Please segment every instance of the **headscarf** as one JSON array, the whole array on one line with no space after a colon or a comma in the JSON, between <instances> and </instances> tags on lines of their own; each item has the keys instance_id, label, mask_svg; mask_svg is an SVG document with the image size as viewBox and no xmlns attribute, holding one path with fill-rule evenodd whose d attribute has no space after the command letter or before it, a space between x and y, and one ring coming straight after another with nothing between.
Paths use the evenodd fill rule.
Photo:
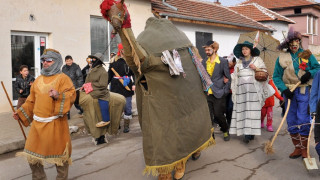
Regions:
<instances>
[{"instance_id":1,"label":"headscarf","mask_svg":"<svg viewBox=\"0 0 320 180\"><path fill-rule=\"evenodd\" d=\"M52 58L54 61L54 63L50 66L47 68L42 68L41 71L41 75L46 76L50 76L61 73L61 68L63 64L63 62L61 54L60 55L59 51L52 49L45 49L42 55L41 55L40 59L47 58Z\"/></svg>"}]
</instances>

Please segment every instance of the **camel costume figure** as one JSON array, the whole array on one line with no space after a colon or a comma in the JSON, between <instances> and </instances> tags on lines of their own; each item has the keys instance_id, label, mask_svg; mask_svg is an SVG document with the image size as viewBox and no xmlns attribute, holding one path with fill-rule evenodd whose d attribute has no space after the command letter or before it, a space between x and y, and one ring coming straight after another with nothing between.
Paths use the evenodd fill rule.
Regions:
<instances>
[{"instance_id":1,"label":"camel costume figure","mask_svg":"<svg viewBox=\"0 0 320 180\"><path fill-rule=\"evenodd\" d=\"M124 49L124 57L127 63L134 73L136 77L136 89L137 105L139 116L139 122L141 127L143 138L143 149L146 166L144 173L155 175L159 175L159 179L172 179L171 172L175 170L174 179L181 179L184 174L186 161L192 156L194 160L200 157L200 151L215 143L212 135L209 111L200 76L194 63L196 50L184 33L179 30L167 19L148 18L145 29L136 40L131 29L130 16L123 1L105 0L100 6L101 12L105 18L111 22L114 28L120 35ZM178 68L184 72L171 76L173 65L169 62L169 67L161 61L165 59L162 53L170 57L172 51L175 57L180 57L182 67Z\"/></svg>"}]
</instances>

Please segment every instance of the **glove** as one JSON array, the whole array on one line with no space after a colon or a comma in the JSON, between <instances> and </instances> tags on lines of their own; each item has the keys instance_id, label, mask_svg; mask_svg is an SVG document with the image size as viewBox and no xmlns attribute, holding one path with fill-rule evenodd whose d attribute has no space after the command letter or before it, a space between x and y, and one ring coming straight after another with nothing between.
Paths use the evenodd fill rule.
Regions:
<instances>
[{"instance_id":1,"label":"glove","mask_svg":"<svg viewBox=\"0 0 320 180\"><path fill-rule=\"evenodd\" d=\"M293 95L293 91L292 93L289 89L287 89L283 91L283 95L284 94L286 98L291 99L292 99L294 94Z\"/></svg>"},{"instance_id":2,"label":"glove","mask_svg":"<svg viewBox=\"0 0 320 180\"><path fill-rule=\"evenodd\" d=\"M309 72L307 72L300 78L301 84L305 84L306 83L310 80L311 76L311 73Z\"/></svg>"},{"instance_id":3,"label":"glove","mask_svg":"<svg viewBox=\"0 0 320 180\"><path fill-rule=\"evenodd\" d=\"M316 112L312 112L311 115L312 120L316 115Z\"/></svg>"}]
</instances>

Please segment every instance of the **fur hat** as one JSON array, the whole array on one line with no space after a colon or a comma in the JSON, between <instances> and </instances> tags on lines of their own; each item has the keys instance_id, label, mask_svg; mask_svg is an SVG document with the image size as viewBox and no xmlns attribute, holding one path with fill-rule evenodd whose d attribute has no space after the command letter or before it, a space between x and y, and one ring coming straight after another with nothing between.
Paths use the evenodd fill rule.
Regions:
<instances>
[{"instance_id":1,"label":"fur hat","mask_svg":"<svg viewBox=\"0 0 320 180\"><path fill-rule=\"evenodd\" d=\"M233 52L236 57L239 58L242 56L243 56L242 51L242 47L246 47L250 48L252 56L259 56L260 54L260 50L257 48L253 48L253 44L247 41L244 42L240 44L237 44L234 48Z\"/></svg>"},{"instance_id":2,"label":"fur hat","mask_svg":"<svg viewBox=\"0 0 320 180\"><path fill-rule=\"evenodd\" d=\"M203 48L210 47L215 50L218 51L219 47L219 44L215 41L210 40L210 41L207 42L206 45L202 46Z\"/></svg>"},{"instance_id":3,"label":"fur hat","mask_svg":"<svg viewBox=\"0 0 320 180\"><path fill-rule=\"evenodd\" d=\"M296 31L295 32L292 26L289 30L287 37L285 39L278 47L279 50L287 49L289 48L289 44L292 40L297 39L301 40L302 38L302 36L300 32Z\"/></svg>"}]
</instances>

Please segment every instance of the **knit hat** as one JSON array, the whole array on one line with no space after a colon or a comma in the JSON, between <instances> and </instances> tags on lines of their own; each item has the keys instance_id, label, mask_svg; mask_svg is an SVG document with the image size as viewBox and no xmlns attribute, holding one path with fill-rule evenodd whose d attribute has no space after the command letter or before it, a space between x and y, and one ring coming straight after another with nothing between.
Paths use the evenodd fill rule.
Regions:
<instances>
[{"instance_id":1,"label":"knit hat","mask_svg":"<svg viewBox=\"0 0 320 180\"><path fill-rule=\"evenodd\" d=\"M240 44L237 44L234 48L233 53L237 58L241 58L239 57L243 56L242 51L242 47L246 47L250 48L251 52L251 55L254 56L259 56L260 54L260 50L256 48L253 48L253 44L247 41L244 42Z\"/></svg>"},{"instance_id":2,"label":"knit hat","mask_svg":"<svg viewBox=\"0 0 320 180\"><path fill-rule=\"evenodd\" d=\"M219 44L216 42L211 40L207 42L206 45L202 46L203 48L210 47L215 50L218 51L219 47Z\"/></svg>"},{"instance_id":3,"label":"knit hat","mask_svg":"<svg viewBox=\"0 0 320 180\"><path fill-rule=\"evenodd\" d=\"M292 40L297 39L301 40L302 38L302 36L300 32L296 31L295 32L292 26L289 30L287 37L285 39L278 47L279 50L287 49L289 48L289 44Z\"/></svg>"}]
</instances>

